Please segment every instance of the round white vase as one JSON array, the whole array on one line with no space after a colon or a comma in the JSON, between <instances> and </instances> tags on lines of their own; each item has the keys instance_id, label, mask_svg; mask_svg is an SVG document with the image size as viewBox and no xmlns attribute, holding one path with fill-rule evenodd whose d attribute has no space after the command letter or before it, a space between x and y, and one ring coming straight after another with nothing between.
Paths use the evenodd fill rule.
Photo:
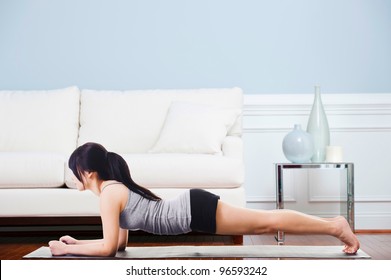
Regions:
<instances>
[{"instance_id":1,"label":"round white vase","mask_svg":"<svg viewBox=\"0 0 391 280\"><path fill-rule=\"evenodd\" d=\"M308 133L302 130L300 124L295 124L294 129L285 136L282 143L283 152L285 156L290 162L295 163L307 163L311 162L311 158L314 152L314 145L312 136Z\"/></svg>"}]
</instances>

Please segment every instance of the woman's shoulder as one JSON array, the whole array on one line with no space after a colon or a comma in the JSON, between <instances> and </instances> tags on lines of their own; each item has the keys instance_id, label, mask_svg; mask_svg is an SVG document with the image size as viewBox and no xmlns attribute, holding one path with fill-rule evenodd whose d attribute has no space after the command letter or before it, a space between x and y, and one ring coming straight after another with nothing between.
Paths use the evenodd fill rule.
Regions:
<instances>
[{"instance_id":1,"label":"woman's shoulder","mask_svg":"<svg viewBox=\"0 0 391 280\"><path fill-rule=\"evenodd\" d=\"M128 188L122 183L114 180L110 180L108 181L104 181L102 184L101 189L101 193L102 193L107 189L112 189L116 187L118 188L118 186L122 186L126 188Z\"/></svg>"},{"instance_id":2,"label":"woman's shoulder","mask_svg":"<svg viewBox=\"0 0 391 280\"><path fill-rule=\"evenodd\" d=\"M124 207L128 199L128 197L129 189L122 183L115 181L106 181L108 182L104 182L104 184L101 189L100 199L101 203L101 205L105 203L109 203L113 204L119 203L121 206L121 210Z\"/></svg>"},{"instance_id":3,"label":"woman's shoulder","mask_svg":"<svg viewBox=\"0 0 391 280\"><path fill-rule=\"evenodd\" d=\"M100 197L102 198L107 197L119 196L123 196L129 192L129 190L123 183L115 181L107 181L102 184Z\"/></svg>"}]
</instances>

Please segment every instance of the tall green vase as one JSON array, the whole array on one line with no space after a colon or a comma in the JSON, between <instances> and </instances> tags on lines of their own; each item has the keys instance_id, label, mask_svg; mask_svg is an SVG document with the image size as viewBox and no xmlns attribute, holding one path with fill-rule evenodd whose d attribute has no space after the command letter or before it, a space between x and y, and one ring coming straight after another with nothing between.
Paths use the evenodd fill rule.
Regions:
<instances>
[{"instance_id":1,"label":"tall green vase","mask_svg":"<svg viewBox=\"0 0 391 280\"><path fill-rule=\"evenodd\" d=\"M314 153L311 159L312 162L316 163L320 163L325 161L326 153L326 148L330 143L330 134L328 122L321 98L320 90L320 86L315 86L315 95L314 100L307 127L307 132L313 136L314 146Z\"/></svg>"}]
</instances>

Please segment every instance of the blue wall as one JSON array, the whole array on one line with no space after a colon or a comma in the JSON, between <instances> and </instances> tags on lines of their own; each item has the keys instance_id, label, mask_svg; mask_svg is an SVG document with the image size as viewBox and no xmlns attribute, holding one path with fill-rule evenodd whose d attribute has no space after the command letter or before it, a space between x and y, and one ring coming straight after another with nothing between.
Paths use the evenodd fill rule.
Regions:
<instances>
[{"instance_id":1,"label":"blue wall","mask_svg":"<svg viewBox=\"0 0 391 280\"><path fill-rule=\"evenodd\" d=\"M47 89L76 85L81 88L114 89L224 87L241 86L246 93L301 93L312 92L313 84L320 83L324 92L391 92L391 1L385 0L194 0L108 0L104 1L80 0L0 0L0 89Z\"/></svg>"}]
</instances>

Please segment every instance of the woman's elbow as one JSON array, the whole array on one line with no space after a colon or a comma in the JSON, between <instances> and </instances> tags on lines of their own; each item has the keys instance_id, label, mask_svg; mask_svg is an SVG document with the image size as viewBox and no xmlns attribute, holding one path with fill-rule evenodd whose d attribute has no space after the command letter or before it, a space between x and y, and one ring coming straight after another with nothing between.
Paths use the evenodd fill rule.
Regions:
<instances>
[{"instance_id":1,"label":"woman's elbow","mask_svg":"<svg viewBox=\"0 0 391 280\"><path fill-rule=\"evenodd\" d=\"M118 247L118 251L125 251L126 249L126 245L121 245Z\"/></svg>"},{"instance_id":2,"label":"woman's elbow","mask_svg":"<svg viewBox=\"0 0 391 280\"><path fill-rule=\"evenodd\" d=\"M102 253L101 251L101 256L104 257L115 257L115 256L117 252L117 248L103 248Z\"/></svg>"}]
</instances>

